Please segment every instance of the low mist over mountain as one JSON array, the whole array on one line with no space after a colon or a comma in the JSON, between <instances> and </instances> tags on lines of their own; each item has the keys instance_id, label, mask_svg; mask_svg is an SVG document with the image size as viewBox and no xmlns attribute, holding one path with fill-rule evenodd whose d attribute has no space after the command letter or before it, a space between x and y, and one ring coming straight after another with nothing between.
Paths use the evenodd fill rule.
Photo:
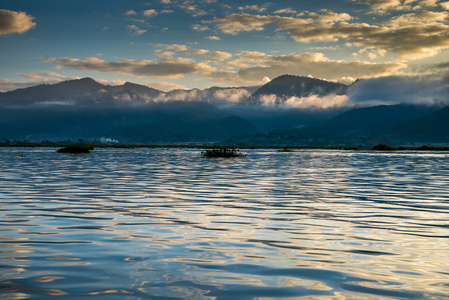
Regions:
<instances>
[{"instance_id":1,"label":"low mist over mountain","mask_svg":"<svg viewBox=\"0 0 449 300\"><path fill-rule=\"evenodd\" d=\"M139 105L157 102L178 101L200 101L220 104L233 103L237 103L248 98L258 87L225 88L213 87L208 89L202 90L195 89L191 90L175 90L167 93L142 85L126 82L125 84L116 86L104 85L90 78L85 78L81 79L65 81L57 84L49 85L40 85L8 92L0 93L0 105L16 107L20 106L41 105L83 105L120 106Z\"/></svg>"},{"instance_id":2,"label":"low mist over mountain","mask_svg":"<svg viewBox=\"0 0 449 300\"><path fill-rule=\"evenodd\" d=\"M274 79L263 86L253 93L250 102L264 102L264 96L276 95L274 102L277 103L283 102L292 97L300 98L314 96L322 97L333 94L336 95L344 95L348 86L343 84L326 81L314 78L289 75L283 75Z\"/></svg>"},{"instance_id":3,"label":"low mist over mountain","mask_svg":"<svg viewBox=\"0 0 449 300\"><path fill-rule=\"evenodd\" d=\"M8 92L0 93L0 105L16 107L20 106L41 105L50 105L54 104L61 105L113 105L122 104L127 102L136 104L149 103L163 92L148 87L128 82L119 86L111 86L101 84L90 78L82 78L84 79L66 81L52 85L40 85Z\"/></svg>"},{"instance_id":4,"label":"low mist over mountain","mask_svg":"<svg viewBox=\"0 0 449 300\"><path fill-rule=\"evenodd\" d=\"M67 81L51 85L42 85L0 93L0 141L59 141L68 140L111 141L119 143L161 144L166 143L210 143L302 145L336 145L367 144L379 141L391 141L399 143L427 142L449 143L448 109L441 104L418 103L361 107L356 103L351 103L351 91L356 91L356 97L362 95L360 86L370 86L365 82L357 82L350 87L342 84L306 77L283 75L260 87L236 87L228 88L214 87L203 90L177 90L165 92L129 82L117 86L103 85L90 78Z\"/></svg>"},{"instance_id":5,"label":"low mist over mountain","mask_svg":"<svg viewBox=\"0 0 449 300\"><path fill-rule=\"evenodd\" d=\"M275 104L284 103L291 97L301 98L310 96L323 97L330 95L344 95L347 87L345 85L312 78L288 75L283 75L262 86L246 87L213 87L203 90L196 89L188 90L175 90L168 92L164 92L144 86L127 82L123 85L113 86L101 84L90 78L66 81L51 85L40 85L8 92L0 93L0 106L9 106L49 105L53 104L66 105L104 105L118 106L125 105L139 105L156 102L179 101L198 101L211 103L220 106L226 106L238 104ZM271 103L266 103L266 97L275 98ZM320 106L320 104L313 105L313 102L309 107Z\"/></svg>"}]
</instances>

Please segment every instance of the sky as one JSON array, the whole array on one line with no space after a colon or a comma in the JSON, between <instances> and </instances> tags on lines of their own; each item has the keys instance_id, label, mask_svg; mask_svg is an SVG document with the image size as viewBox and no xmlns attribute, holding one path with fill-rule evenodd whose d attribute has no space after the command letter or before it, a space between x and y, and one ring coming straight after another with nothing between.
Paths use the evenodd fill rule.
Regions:
<instances>
[{"instance_id":1,"label":"sky","mask_svg":"<svg viewBox=\"0 0 449 300\"><path fill-rule=\"evenodd\" d=\"M370 79L401 78L401 87L408 84L412 87L424 77L429 82L448 78L449 70L449 0L283 0L271 1L166 0L144 1L129 0L123 1L97 0L0 0L0 92L29 86L85 77L90 77L104 84L119 85L127 81L146 85L164 91L178 89L207 88L213 86L231 87L261 85L280 75L287 74L313 77L348 84L358 79Z\"/></svg>"}]
</instances>

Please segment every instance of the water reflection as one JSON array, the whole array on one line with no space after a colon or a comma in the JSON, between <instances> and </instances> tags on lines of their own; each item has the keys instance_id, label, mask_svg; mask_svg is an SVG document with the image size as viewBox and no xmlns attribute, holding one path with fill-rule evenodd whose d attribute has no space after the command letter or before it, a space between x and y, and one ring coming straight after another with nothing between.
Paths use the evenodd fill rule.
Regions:
<instances>
[{"instance_id":1,"label":"water reflection","mask_svg":"<svg viewBox=\"0 0 449 300\"><path fill-rule=\"evenodd\" d=\"M87 155L70 155L55 153L54 149L21 149L24 157L17 157L6 149L0 149L0 202L0 250L1 268L0 297L15 299L63 294L65 298L136 299L143 298L186 299L238 299L305 297L309 299L389 299L394 298L449 299L448 274L449 238L448 153L387 153L320 151L301 151L286 153L267 150L248 150L245 157L237 159L203 159L197 149L98 149Z\"/></svg>"}]
</instances>

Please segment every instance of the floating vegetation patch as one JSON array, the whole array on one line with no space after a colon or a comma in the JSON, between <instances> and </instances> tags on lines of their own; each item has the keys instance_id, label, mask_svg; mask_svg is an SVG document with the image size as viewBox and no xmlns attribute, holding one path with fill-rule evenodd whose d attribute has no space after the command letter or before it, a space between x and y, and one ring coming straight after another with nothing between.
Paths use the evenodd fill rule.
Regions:
<instances>
[{"instance_id":1,"label":"floating vegetation patch","mask_svg":"<svg viewBox=\"0 0 449 300\"><path fill-rule=\"evenodd\" d=\"M94 146L93 145L85 144L72 144L57 150L58 153L68 153L77 154L86 153L90 153L90 150L94 150Z\"/></svg>"},{"instance_id":2,"label":"floating vegetation patch","mask_svg":"<svg viewBox=\"0 0 449 300\"><path fill-rule=\"evenodd\" d=\"M294 150L290 148L284 147L285 148L278 149L277 152L293 152Z\"/></svg>"},{"instance_id":3,"label":"floating vegetation patch","mask_svg":"<svg viewBox=\"0 0 449 300\"><path fill-rule=\"evenodd\" d=\"M370 150L381 151L389 151L398 150L395 147L389 144L388 145L383 143L379 143L379 144L374 145L370 147Z\"/></svg>"},{"instance_id":4,"label":"floating vegetation patch","mask_svg":"<svg viewBox=\"0 0 449 300\"><path fill-rule=\"evenodd\" d=\"M244 155L240 153L238 149L233 148L219 147L220 148L207 149L201 153L203 157L214 158L225 158L240 157Z\"/></svg>"}]
</instances>

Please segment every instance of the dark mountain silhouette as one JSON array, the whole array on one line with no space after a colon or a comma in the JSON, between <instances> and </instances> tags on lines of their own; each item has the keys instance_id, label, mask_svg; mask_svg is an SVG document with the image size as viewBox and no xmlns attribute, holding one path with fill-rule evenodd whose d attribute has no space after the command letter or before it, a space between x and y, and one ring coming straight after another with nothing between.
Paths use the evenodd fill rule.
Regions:
<instances>
[{"instance_id":1,"label":"dark mountain silhouette","mask_svg":"<svg viewBox=\"0 0 449 300\"><path fill-rule=\"evenodd\" d=\"M335 117L324 123L322 127L341 132L372 132L387 127L413 120L423 116L428 113L437 109L438 108L421 105L420 106L414 105L398 104L400 105L382 105L378 106L352 109Z\"/></svg>"},{"instance_id":2,"label":"dark mountain silhouette","mask_svg":"<svg viewBox=\"0 0 449 300\"><path fill-rule=\"evenodd\" d=\"M111 132L107 135L122 141L128 142L149 143L174 143L207 142L218 142L236 135L245 134L253 134L259 131L256 127L240 117L226 115L221 112L215 112L212 110L204 110L202 111L187 111L174 115L170 116L159 121L149 123L136 126L123 127L115 132Z\"/></svg>"},{"instance_id":3,"label":"dark mountain silhouette","mask_svg":"<svg viewBox=\"0 0 449 300\"><path fill-rule=\"evenodd\" d=\"M273 107L266 107L258 105L249 105L245 106L226 107L226 112L241 117L255 125L262 131L271 131L280 129L299 128L314 126L318 126L335 116L349 109L348 107L324 109L305 109L289 108L289 109Z\"/></svg>"},{"instance_id":4,"label":"dark mountain silhouette","mask_svg":"<svg viewBox=\"0 0 449 300\"><path fill-rule=\"evenodd\" d=\"M258 131L256 127L241 118L230 115L210 104L202 102L172 101L171 102L151 103L145 106L135 107L108 107L104 108L96 106L92 107L55 106L26 109L0 109L0 141L11 140L18 140L39 141L46 140L55 141L84 139L89 140L94 140L102 137L115 139L122 143L169 143L192 142L218 142L223 139L240 134L251 134Z\"/></svg>"},{"instance_id":5,"label":"dark mountain silhouette","mask_svg":"<svg viewBox=\"0 0 449 300\"><path fill-rule=\"evenodd\" d=\"M129 105L132 100L133 104L150 102L163 92L145 86L129 83L118 86L103 85L90 78L84 78L82 79L66 81L50 85L45 84L3 93L0 93L0 105L14 106L18 106L62 104L63 105L115 105L124 103Z\"/></svg>"},{"instance_id":6,"label":"dark mountain silhouette","mask_svg":"<svg viewBox=\"0 0 449 300\"><path fill-rule=\"evenodd\" d=\"M165 92L142 85L126 82L125 84L116 86L104 85L90 78L81 78L83 79L71 80L62 82L55 84L44 84L2 93L0 91L0 106L9 106L50 105L54 104L65 105L109 105L113 106L134 105L140 105L152 102L159 102L183 100L184 101L201 101L216 104L224 104L244 102L258 87L234 87L230 88L214 87L202 90L198 89L186 90L174 90L169 92Z\"/></svg>"},{"instance_id":7,"label":"dark mountain silhouette","mask_svg":"<svg viewBox=\"0 0 449 300\"><path fill-rule=\"evenodd\" d=\"M252 134L258 132L258 128L241 118L229 115L223 111L212 105L204 102L172 101L174 102L159 103L157 111L165 116L164 118L155 119L136 125L124 126L113 131L108 132L107 136L126 142L149 143L162 143L203 142L218 142L234 135L245 134Z\"/></svg>"},{"instance_id":8,"label":"dark mountain silhouette","mask_svg":"<svg viewBox=\"0 0 449 300\"><path fill-rule=\"evenodd\" d=\"M346 146L357 145L372 145L379 142L391 142L398 145L414 143L449 143L449 106L442 109L434 106L412 105L401 104L388 106L386 105L355 109L347 111L319 125L306 126L302 128L281 128L264 133L242 136L228 140L229 143L240 143L252 145L342 145Z\"/></svg>"},{"instance_id":9,"label":"dark mountain silhouette","mask_svg":"<svg viewBox=\"0 0 449 300\"><path fill-rule=\"evenodd\" d=\"M282 75L272 80L261 87L253 93L249 103L257 103L262 95L271 95L273 94L277 96L277 101L281 101L293 96L300 97L306 97L311 95L324 96L331 94L341 95L346 93L347 86L343 84L326 81L314 78L300 76L286 75Z\"/></svg>"},{"instance_id":10,"label":"dark mountain silhouette","mask_svg":"<svg viewBox=\"0 0 449 300\"><path fill-rule=\"evenodd\" d=\"M425 115L417 119L406 122L387 128L385 131L389 133L392 137L403 141L412 140L424 143L431 142L442 142L449 143L449 107L445 107L443 108Z\"/></svg>"},{"instance_id":11,"label":"dark mountain silhouette","mask_svg":"<svg viewBox=\"0 0 449 300\"><path fill-rule=\"evenodd\" d=\"M167 93L141 85L131 83L115 86L103 85L90 78L71 80L51 85L41 85L0 94L0 142L6 140L53 141L85 139L95 140L102 137L115 139L123 143L146 143L219 142L224 141L249 144L344 145L370 143L374 141L391 141L400 143L427 142L449 143L449 108L418 105L386 105L352 109L348 107L327 109L314 108L302 109L283 106L264 106L257 100L263 95L275 95L279 104L291 96L304 97L311 95L323 96L344 93L347 87L341 84L305 77L285 75L277 78L255 91L256 87L228 88L213 87L203 90L175 90ZM218 104L220 108L210 103Z\"/></svg>"},{"instance_id":12,"label":"dark mountain silhouette","mask_svg":"<svg viewBox=\"0 0 449 300\"><path fill-rule=\"evenodd\" d=\"M144 110L137 108L106 108L92 107L86 108L82 107L62 106L52 106L48 107L43 107L24 109L0 109L0 140L20 140L39 141L43 140L58 141L69 139L76 140L79 138L100 138L115 128L148 122L148 120L158 120L167 116L160 110L155 110L148 108Z\"/></svg>"}]
</instances>

